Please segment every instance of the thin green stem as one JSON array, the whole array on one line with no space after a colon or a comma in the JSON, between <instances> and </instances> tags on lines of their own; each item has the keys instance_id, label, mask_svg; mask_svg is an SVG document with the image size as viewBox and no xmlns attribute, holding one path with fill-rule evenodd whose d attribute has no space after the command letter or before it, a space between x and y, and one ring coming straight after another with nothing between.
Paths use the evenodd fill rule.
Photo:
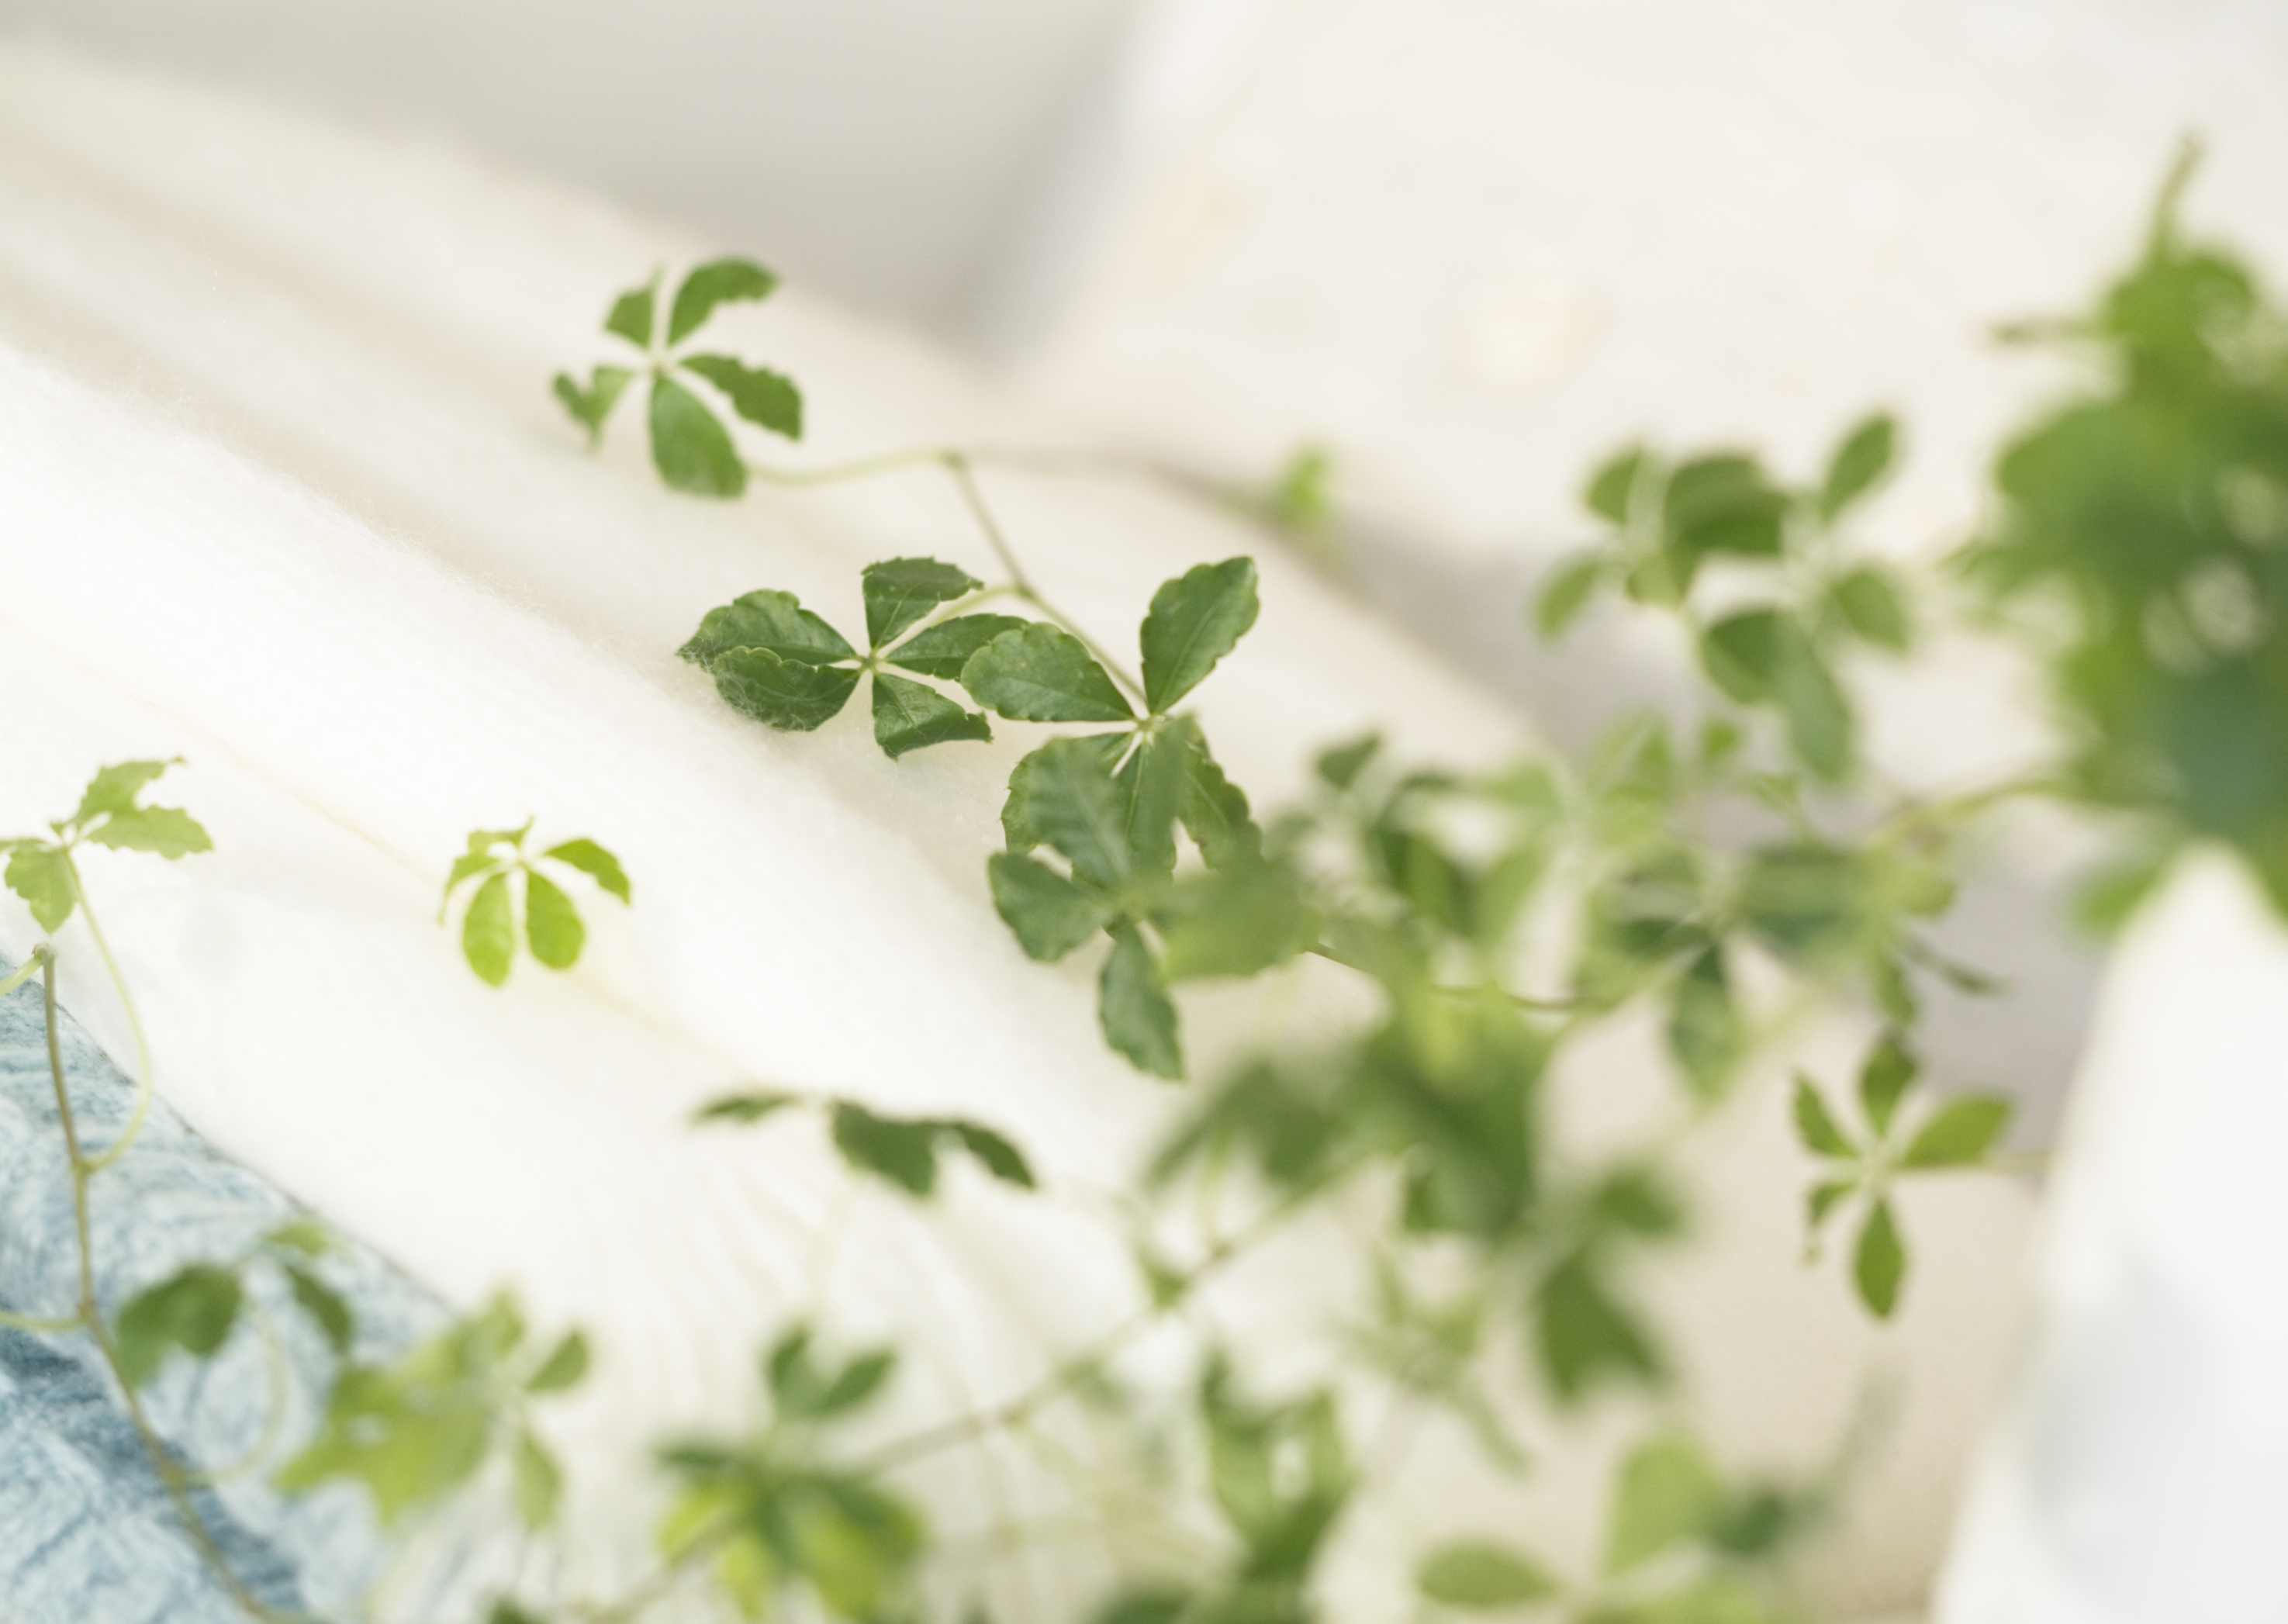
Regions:
<instances>
[{"instance_id":1,"label":"thin green stem","mask_svg":"<svg viewBox=\"0 0 2288 1624\"><path fill-rule=\"evenodd\" d=\"M27 982L38 973L45 948L36 948L21 966L4 978L0 978L0 996L4 996Z\"/></svg>"},{"instance_id":2,"label":"thin green stem","mask_svg":"<svg viewBox=\"0 0 2288 1624\"><path fill-rule=\"evenodd\" d=\"M80 909L129 1022L137 1052L138 1075L136 1099L126 1127L113 1144L86 1164L87 1173L99 1172L116 1162L131 1145L144 1126L154 1096L154 1068L150 1049L134 1001L101 929L68 845L60 848Z\"/></svg>"},{"instance_id":3,"label":"thin green stem","mask_svg":"<svg viewBox=\"0 0 2288 1624\"><path fill-rule=\"evenodd\" d=\"M198 1485L211 1485L238 1478L253 1470L271 1453L282 1431L290 1401L290 1370L275 1323L258 1300L250 1295L245 1299L254 1316L265 1344L270 1383L270 1405L260 1435L239 1460L226 1466L191 1475L188 1480Z\"/></svg>"},{"instance_id":4,"label":"thin green stem","mask_svg":"<svg viewBox=\"0 0 2288 1624\"><path fill-rule=\"evenodd\" d=\"M910 448L814 469L798 470L751 463L746 465L750 475L769 484L790 487L824 486L868 477L883 472L942 463L949 456L961 455L941 448Z\"/></svg>"}]
</instances>

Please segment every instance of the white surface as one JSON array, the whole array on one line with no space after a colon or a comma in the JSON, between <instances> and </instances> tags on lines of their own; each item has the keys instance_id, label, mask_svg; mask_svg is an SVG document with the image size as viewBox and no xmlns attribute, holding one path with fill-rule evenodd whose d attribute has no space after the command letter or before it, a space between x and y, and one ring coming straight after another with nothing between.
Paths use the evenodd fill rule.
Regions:
<instances>
[{"instance_id":1,"label":"white surface","mask_svg":"<svg viewBox=\"0 0 2288 1624\"><path fill-rule=\"evenodd\" d=\"M423 146L378 143L153 78L22 51L0 52L0 480L6 486L0 828L34 827L66 806L98 761L180 752L193 761L164 787L211 824L219 850L179 866L92 854L91 877L146 1008L168 1096L200 1129L464 1303L511 1280L544 1323L585 1322L603 1355L569 1442L609 1479L584 1511L601 1516L642 1495L630 1454L665 1430L744 1414L757 1343L788 1316L819 1305L846 1336L895 1330L918 1348L893 1422L952 1413L1006 1392L1135 1295L1103 1198L1178 1100L1104 1053L1085 963L1053 971L1023 961L992 914L981 877L1003 782L1029 730L890 764L850 716L814 737L777 737L738 720L671 652L703 609L751 586L782 584L847 624L864 561L924 551L987 566L955 505L926 478L720 506L661 492L626 422L593 462L544 392L549 371L604 352L594 326L612 290L695 244ZM1835 1279L1795 1266L1799 1184L1772 1074L1710 1134L1698 1163L1700 1245L1653 1280L1699 1416L1728 1455L1776 1465L1821 1459L1878 1374L1903 1382L1905 1406L1818 1593L1839 1612L1911 1603L1929 1573L2014 1316L2022 1194L1974 1180L1935 1190L1911 1214L1923 1262L1902 1325L1871 1335ZM1485 760L1523 737L1521 723L1270 553L1261 624L1202 703L1224 757L1260 802L1276 804L1317 742L1382 721L1421 756ZM1388 1501L1347 1525L1331 1594L1344 1620L1403 1618L1412 1553L1470 1513L1577 1562L1594 1542L1603 1462L1636 1415L1616 1409L1582 1434L1551 1432L1523 1491L1499 1489L1434 1435ZM433 921L436 887L465 829L536 812L546 836L592 835L628 860L638 906L598 905L581 970L481 987ZM1029 425L924 353L797 295L723 319L727 346L786 367L807 385L821 457L934 439L1025 438ZM994 1121L1034 1155L1050 1193L1021 1200L965 1179L928 1215L850 1184L806 1128L693 1134L691 1105L740 1082L776 1081ZM1130 490L995 484L1035 572L1076 614L1116 638L1164 575L1257 539ZM993 1568L984 1596L1013 1624L1070 1618L1154 1529L1132 1520ZM1016 1449L951 1462L916 1482L950 1534L1071 1499L1072 1490ZM1295 1286L1341 1287L1306 1234L1222 1299L1249 1323L1321 1306ZM1580 1056L1567 1091L1609 1114L1659 1085L1643 1033ZM115 1047L122 1037L73 926L63 939L72 1004ZM1267 1019L1250 997L1192 1000L1202 1053ZM1291 1019L1342 1018L1333 973L1304 978ZM1863 1035L1838 1024L1815 1034L1807 1058L1834 1075Z\"/></svg>"},{"instance_id":2,"label":"white surface","mask_svg":"<svg viewBox=\"0 0 2288 1624\"><path fill-rule=\"evenodd\" d=\"M2280 1268L2288 1205L2288 932L2238 866L2213 856L2189 866L2139 919L2109 972L2103 1010L2070 1117L2041 1252L2038 1331L2011 1412L1988 1454L1947 1572L1938 1624L2270 1624L2288 1615L2288 1407L2279 1374L2288 1367L2288 1291Z\"/></svg>"}]
</instances>

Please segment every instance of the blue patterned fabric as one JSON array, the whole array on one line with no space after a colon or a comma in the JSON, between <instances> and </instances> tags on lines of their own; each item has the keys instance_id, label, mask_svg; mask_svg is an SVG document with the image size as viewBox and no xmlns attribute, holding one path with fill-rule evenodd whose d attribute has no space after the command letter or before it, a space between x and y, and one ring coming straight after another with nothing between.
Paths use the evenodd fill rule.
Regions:
<instances>
[{"instance_id":1,"label":"blue patterned fabric","mask_svg":"<svg viewBox=\"0 0 2288 1624\"><path fill-rule=\"evenodd\" d=\"M234 1624L245 1617L204 1566L139 1439L108 1369L84 1332L42 1335L0 1327L0 1624ZM212 1479L195 1493L197 1509L243 1585L266 1605L294 1613L347 1608L380 1576L392 1552L361 1490L342 1485L290 1498L271 1488L268 1477L314 1428L332 1380L334 1356L274 1264L258 1262L243 1271L250 1303L224 1350L203 1366L178 1354L143 1392L153 1427L189 1466ZM130 1153L91 1181L91 1217L97 1296L108 1317L137 1293L195 1261L233 1262L298 1210L280 1192L222 1157L157 1104ZM46 1048L41 993L36 978L0 1002L0 1309L47 1319L68 1316L76 1295L77 1258L70 1185ZM358 1359L385 1359L444 1321L442 1307L371 1254L345 1244L313 1266L356 1310ZM133 1085L67 1014L58 1024L77 1129L91 1152L110 1144L132 1109Z\"/></svg>"}]
</instances>

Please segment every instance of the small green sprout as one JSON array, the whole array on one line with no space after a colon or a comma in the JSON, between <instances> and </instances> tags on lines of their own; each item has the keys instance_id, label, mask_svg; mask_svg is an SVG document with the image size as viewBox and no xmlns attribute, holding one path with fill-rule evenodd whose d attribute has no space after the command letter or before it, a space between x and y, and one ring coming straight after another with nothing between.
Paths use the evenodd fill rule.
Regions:
<instances>
[{"instance_id":1,"label":"small green sprout","mask_svg":"<svg viewBox=\"0 0 2288 1624\"><path fill-rule=\"evenodd\" d=\"M490 986L503 986L510 973L518 936L513 875L524 880L524 936L535 960L553 970L567 970L576 963L584 943L585 929L569 896L535 865L546 861L580 871L624 904L632 902L631 884L616 857L591 839L580 838L562 842L528 858L523 848L533 822L513 830L477 829L469 834L467 851L455 861L445 885L438 919L441 925L456 890L473 880L478 883L464 916L461 946L471 968Z\"/></svg>"},{"instance_id":2,"label":"small green sprout","mask_svg":"<svg viewBox=\"0 0 2288 1624\"><path fill-rule=\"evenodd\" d=\"M70 852L83 842L117 849L151 852L171 860L213 849L206 830L185 811L137 804L143 788L180 760L135 761L104 766L91 780L73 816L50 824L52 838L28 837L0 839L0 852L7 855L4 883L28 903L36 923L51 935L61 927L83 901Z\"/></svg>"}]
</instances>

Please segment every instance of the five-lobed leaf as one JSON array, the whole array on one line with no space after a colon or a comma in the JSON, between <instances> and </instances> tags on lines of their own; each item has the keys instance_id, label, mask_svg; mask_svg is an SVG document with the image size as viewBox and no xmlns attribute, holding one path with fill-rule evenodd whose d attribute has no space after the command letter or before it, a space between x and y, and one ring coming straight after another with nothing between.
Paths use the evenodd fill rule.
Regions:
<instances>
[{"instance_id":1,"label":"five-lobed leaf","mask_svg":"<svg viewBox=\"0 0 2288 1624\"><path fill-rule=\"evenodd\" d=\"M673 489L697 495L734 499L744 491L747 477L745 465L722 424L701 400L671 377L655 376L650 394L649 422L653 459L663 481Z\"/></svg>"},{"instance_id":2,"label":"five-lobed leaf","mask_svg":"<svg viewBox=\"0 0 2288 1624\"><path fill-rule=\"evenodd\" d=\"M777 275L752 261L736 257L723 257L697 265L687 273L673 299L665 342L671 347L704 323L720 304L736 301L754 301L767 298L778 286Z\"/></svg>"},{"instance_id":3,"label":"five-lobed leaf","mask_svg":"<svg viewBox=\"0 0 2288 1624\"><path fill-rule=\"evenodd\" d=\"M1155 593L1141 628L1142 677L1148 709L1160 716L1198 685L1254 623L1259 609L1256 568L1251 558L1238 557L1218 563L1200 565L1162 585ZM1111 717L1080 717L1072 719L1108 720Z\"/></svg>"},{"instance_id":4,"label":"five-lobed leaf","mask_svg":"<svg viewBox=\"0 0 2288 1624\"><path fill-rule=\"evenodd\" d=\"M1134 713L1109 677L1077 638L1048 622L1030 622L1020 629L1000 634L977 651L965 665L959 680L978 701L1007 719L1053 722L1116 722L1132 720Z\"/></svg>"}]
</instances>

